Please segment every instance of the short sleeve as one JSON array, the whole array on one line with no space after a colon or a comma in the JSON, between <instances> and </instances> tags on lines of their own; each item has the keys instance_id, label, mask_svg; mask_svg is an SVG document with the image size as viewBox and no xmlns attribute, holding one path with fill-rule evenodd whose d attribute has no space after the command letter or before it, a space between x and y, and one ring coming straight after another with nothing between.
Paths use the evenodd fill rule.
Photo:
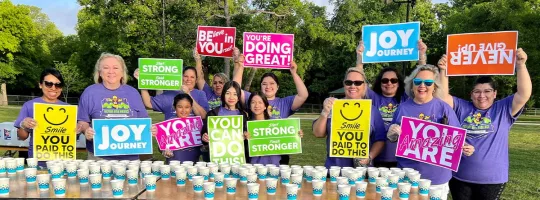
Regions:
<instances>
[{"instance_id":1,"label":"short sleeve","mask_svg":"<svg viewBox=\"0 0 540 200\"><path fill-rule=\"evenodd\" d=\"M368 96L370 99L374 99L378 97L379 94L378 94L372 90L372 89L368 87L367 92Z\"/></svg>"},{"instance_id":2,"label":"short sleeve","mask_svg":"<svg viewBox=\"0 0 540 200\"><path fill-rule=\"evenodd\" d=\"M90 123L91 122L90 117L91 119L90 115L89 110L90 112L90 106L91 106L88 98L89 98L88 92L85 90L81 96L79 102L78 107L78 111L77 120Z\"/></svg>"},{"instance_id":3,"label":"short sleeve","mask_svg":"<svg viewBox=\"0 0 540 200\"><path fill-rule=\"evenodd\" d=\"M453 96L453 110L459 115L466 109L468 104L472 104L470 102L460 98Z\"/></svg>"},{"instance_id":4,"label":"short sleeve","mask_svg":"<svg viewBox=\"0 0 540 200\"><path fill-rule=\"evenodd\" d=\"M133 95L138 97L136 102L135 103L137 111L137 117L140 118L148 118L149 116L147 111L143 103L142 98L139 93L135 90Z\"/></svg>"},{"instance_id":5,"label":"short sleeve","mask_svg":"<svg viewBox=\"0 0 540 200\"><path fill-rule=\"evenodd\" d=\"M445 108L445 113L447 117L448 121L448 125L451 126L456 127L460 127L461 125L459 120L456 114L448 104L445 103L443 104Z\"/></svg>"},{"instance_id":6,"label":"short sleeve","mask_svg":"<svg viewBox=\"0 0 540 200\"><path fill-rule=\"evenodd\" d=\"M164 110L166 106L168 101L167 100L168 98L165 92L154 97L151 97L151 99L152 109L155 111L164 113L165 112ZM172 104L172 102L169 103Z\"/></svg>"},{"instance_id":7,"label":"short sleeve","mask_svg":"<svg viewBox=\"0 0 540 200\"><path fill-rule=\"evenodd\" d=\"M29 111L31 102L26 102L22 107L18 116L15 122L14 123L14 127L18 128L22 128L20 127L20 123L26 118L29 117L34 117L32 116L28 116L30 115Z\"/></svg>"},{"instance_id":8,"label":"short sleeve","mask_svg":"<svg viewBox=\"0 0 540 200\"><path fill-rule=\"evenodd\" d=\"M386 130L383 121L382 117L378 111L372 106L371 120L372 120L371 124L372 128L371 132L376 133L374 134L375 138L371 141L386 141L387 136L386 135Z\"/></svg>"},{"instance_id":9,"label":"short sleeve","mask_svg":"<svg viewBox=\"0 0 540 200\"><path fill-rule=\"evenodd\" d=\"M511 95L507 97L496 102L494 103L497 104L497 109L504 110L504 111L505 112L500 114L505 114L507 115L502 117L506 117L508 116L511 122L513 124L522 113L524 109L525 106L522 107L516 115L512 115L512 106L515 95ZM502 108L498 108L501 106L502 106Z\"/></svg>"},{"instance_id":10,"label":"short sleeve","mask_svg":"<svg viewBox=\"0 0 540 200\"><path fill-rule=\"evenodd\" d=\"M208 112L209 110L209 106L207 96L204 92L200 91L199 91L197 96L198 96L196 100L198 104L202 107L203 107L204 110Z\"/></svg>"},{"instance_id":11,"label":"short sleeve","mask_svg":"<svg viewBox=\"0 0 540 200\"><path fill-rule=\"evenodd\" d=\"M290 109L291 113L290 115L294 114L294 112L298 111L296 110L292 110L292 106L295 98L297 96L295 95L290 95L292 96L288 96L282 99L283 105L286 105L284 106L289 108L287 109Z\"/></svg>"},{"instance_id":12,"label":"short sleeve","mask_svg":"<svg viewBox=\"0 0 540 200\"><path fill-rule=\"evenodd\" d=\"M209 100L211 100L208 98L210 98L215 94L211 87L205 82L205 83L202 90L205 94L206 95L206 99Z\"/></svg>"},{"instance_id":13,"label":"short sleeve","mask_svg":"<svg viewBox=\"0 0 540 200\"><path fill-rule=\"evenodd\" d=\"M248 91L244 90L242 90L244 94L244 100L246 105L249 105L249 102L248 102L251 95L252 94Z\"/></svg>"}]
</instances>

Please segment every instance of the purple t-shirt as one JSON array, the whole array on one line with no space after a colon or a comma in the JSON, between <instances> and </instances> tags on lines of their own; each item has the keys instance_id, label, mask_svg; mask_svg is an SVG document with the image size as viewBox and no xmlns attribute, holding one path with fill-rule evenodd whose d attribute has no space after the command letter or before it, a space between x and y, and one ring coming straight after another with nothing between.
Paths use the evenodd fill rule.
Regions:
<instances>
[{"instance_id":1,"label":"purple t-shirt","mask_svg":"<svg viewBox=\"0 0 540 200\"><path fill-rule=\"evenodd\" d=\"M453 96L454 104L454 109L461 123L461 127L467 130L467 135L466 142L475 147L475 152L470 156L462 156L458 171L453 177L462 181L478 184L499 184L508 182L509 161L508 148L508 138L511 127L523 110L523 108L514 116L512 116L512 105L514 94L501 100L496 101L488 110L482 110L475 108L471 102Z\"/></svg>"},{"instance_id":2,"label":"purple t-shirt","mask_svg":"<svg viewBox=\"0 0 540 200\"><path fill-rule=\"evenodd\" d=\"M329 157L329 153L330 147L329 147L331 135L331 115L329 115L327 120L326 129L326 152L327 150L326 160L325 164L326 168L330 168L331 166L350 167L354 167L353 158L347 158ZM371 112L370 137L370 147L374 142L381 141L386 141L386 132L383 121L381 119L379 112ZM375 110L375 108L372 104L372 110ZM315 121L312 123L315 123L316 119Z\"/></svg>"},{"instance_id":3,"label":"purple t-shirt","mask_svg":"<svg viewBox=\"0 0 540 200\"><path fill-rule=\"evenodd\" d=\"M395 112L393 117L392 124L396 124L401 125L401 120L402 116L411 117L420 119L431 122L442 123L444 116L447 116L449 126L459 127L459 122L455 113L449 105L443 101L437 98L433 98L431 101L424 104L416 104L412 98L402 103ZM403 168L412 168L419 171L422 179L428 179L432 181L432 185L437 185L446 183L452 178L452 171L444 168L416 161L410 159L397 157L398 167Z\"/></svg>"},{"instance_id":4,"label":"purple t-shirt","mask_svg":"<svg viewBox=\"0 0 540 200\"><path fill-rule=\"evenodd\" d=\"M271 119L282 119L287 118L295 113L291 108L295 99L296 95L291 95L293 96L288 96L284 98L275 97L275 99L271 100L269 100L269 104L272 108L271 115L270 114Z\"/></svg>"},{"instance_id":5,"label":"purple t-shirt","mask_svg":"<svg viewBox=\"0 0 540 200\"><path fill-rule=\"evenodd\" d=\"M78 109L78 121L88 122L91 126L92 119L108 119L131 118L149 118L148 113L143 104L142 99L138 91L134 88L128 85L121 85L117 90L109 90L101 84L94 84L86 88L80 97ZM125 155L123 156L103 156L99 158L110 160L138 160L138 155ZM86 140L86 146L87 150L92 153L94 152L93 141Z\"/></svg>"},{"instance_id":6,"label":"purple t-shirt","mask_svg":"<svg viewBox=\"0 0 540 200\"><path fill-rule=\"evenodd\" d=\"M26 118L34 118L34 103L44 103L49 104L42 99L42 97L38 97L38 98L33 99L24 103L16 120L14 123L14 127L19 128L21 128L20 125L22 121ZM28 156L29 158L33 158L33 130L30 130L28 139L29 139ZM68 104L62 101L58 100L53 104L64 105L68 105ZM41 162L37 163L41 166L45 166L45 162Z\"/></svg>"},{"instance_id":7,"label":"purple t-shirt","mask_svg":"<svg viewBox=\"0 0 540 200\"><path fill-rule=\"evenodd\" d=\"M370 89L368 89L368 95L371 100L372 98L372 103L379 112L384 122L385 128L387 131L391 123L394 113L399 105L409 99L407 95L404 93L400 100L396 101L394 97L386 97L377 93ZM385 146L377 158L373 159L376 161L387 162L396 162L395 152L396 152L397 143L393 143L387 140L385 143Z\"/></svg>"},{"instance_id":8,"label":"purple t-shirt","mask_svg":"<svg viewBox=\"0 0 540 200\"><path fill-rule=\"evenodd\" d=\"M161 94L151 98L151 102L153 110L160 112L164 114L164 120L172 119L177 117L175 109L173 105L175 96L184 92L178 91L166 91ZM205 92L195 89L190 93L194 101L198 103L206 111L208 111L208 102L206 97Z\"/></svg>"},{"instance_id":9,"label":"purple t-shirt","mask_svg":"<svg viewBox=\"0 0 540 200\"><path fill-rule=\"evenodd\" d=\"M208 102L209 108L209 110L211 110L221 106L221 101L220 96L216 95L216 94L210 86L206 83L205 83L202 90L205 94Z\"/></svg>"}]
</instances>

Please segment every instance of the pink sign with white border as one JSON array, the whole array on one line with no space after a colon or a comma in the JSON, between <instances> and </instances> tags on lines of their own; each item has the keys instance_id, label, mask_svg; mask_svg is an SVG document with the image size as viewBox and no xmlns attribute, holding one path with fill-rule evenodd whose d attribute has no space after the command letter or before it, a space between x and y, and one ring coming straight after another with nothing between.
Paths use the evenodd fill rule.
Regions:
<instances>
[{"instance_id":1,"label":"pink sign with white border","mask_svg":"<svg viewBox=\"0 0 540 200\"><path fill-rule=\"evenodd\" d=\"M195 117L181 118L177 118L171 119L155 124L157 128L156 140L157 140L160 150L176 150L188 148L202 145L201 136L202 121L200 116L193 116Z\"/></svg>"}]
</instances>

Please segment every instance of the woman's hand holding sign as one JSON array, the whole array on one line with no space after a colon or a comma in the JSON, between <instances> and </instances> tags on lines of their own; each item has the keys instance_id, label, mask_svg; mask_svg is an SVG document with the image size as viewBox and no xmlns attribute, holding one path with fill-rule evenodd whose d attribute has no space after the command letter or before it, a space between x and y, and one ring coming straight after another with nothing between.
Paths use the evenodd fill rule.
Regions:
<instances>
[{"instance_id":1,"label":"woman's hand holding sign","mask_svg":"<svg viewBox=\"0 0 540 200\"><path fill-rule=\"evenodd\" d=\"M389 128L387 134L387 138L392 142L397 142L398 139L400 134L401 134L401 126L397 124L392 124Z\"/></svg>"},{"instance_id":2,"label":"woman's hand holding sign","mask_svg":"<svg viewBox=\"0 0 540 200\"><path fill-rule=\"evenodd\" d=\"M465 142L463 146L463 154L466 156L470 156L474 153L475 149L474 146L471 145L466 142Z\"/></svg>"},{"instance_id":3,"label":"woman's hand holding sign","mask_svg":"<svg viewBox=\"0 0 540 200\"><path fill-rule=\"evenodd\" d=\"M24 119L21 124L21 127L27 129L34 129L36 127L37 123L34 119L28 117Z\"/></svg>"},{"instance_id":4,"label":"woman's hand holding sign","mask_svg":"<svg viewBox=\"0 0 540 200\"><path fill-rule=\"evenodd\" d=\"M84 133L87 140L93 140L95 133L94 129L90 127L86 129Z\"/></svg>"},{"instance_id":5,"label":"woman's hand holding sign","mask_svg":"<svg viewBox=\"0 0 540 200\"><path fill-rule=\"evenodd\" d=\"M151 128L151 133L154 138L157 134L158 130L156 126L154 125L152 125Z\"/></svg>"},{"instance_id":6,"label":"woman's hand holding sign","mask_svg":"<svg viewBox=\"0 0 540 200\"><path fill-rule=\"evenodd\" d=\"M202 141L205 142L209 143L207 142L209 142L209 138L207 133L204 133L202 137Z\"/></svg>"}]
</instances>

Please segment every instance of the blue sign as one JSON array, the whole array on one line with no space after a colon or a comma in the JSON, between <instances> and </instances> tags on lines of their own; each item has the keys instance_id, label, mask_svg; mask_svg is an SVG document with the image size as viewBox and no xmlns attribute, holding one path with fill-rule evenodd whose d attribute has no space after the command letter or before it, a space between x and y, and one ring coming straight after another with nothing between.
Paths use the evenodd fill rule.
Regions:
<instances>
[{"instance_id":1,"label":"blue sign","mask_svg":"<svg viewBox=\"0 0 540 200\"><path fill-rule=\"evenodd\" d=\"M129 118L127 119L96 119L92 120L92 126L95 131L93 147L94 145L94 152L95 156L131 155L146 154L153 154L152 137L150 130L151 126L151 118Z\"/></svg>"},{"instance_id":2,"label":"blue sign","mask_svg":"<svg viewBox=\"0 0 540 200\"><path fill-rule=\"evenodd\" d=\"M420 22L412 22L408 23L393 24L377 25L367 25L362 27L362 38L365 48L362 58L363 63L389 62L410 61L415 61L419 59L418 42L420 38Z\"/></svg>"}]
</instances>

